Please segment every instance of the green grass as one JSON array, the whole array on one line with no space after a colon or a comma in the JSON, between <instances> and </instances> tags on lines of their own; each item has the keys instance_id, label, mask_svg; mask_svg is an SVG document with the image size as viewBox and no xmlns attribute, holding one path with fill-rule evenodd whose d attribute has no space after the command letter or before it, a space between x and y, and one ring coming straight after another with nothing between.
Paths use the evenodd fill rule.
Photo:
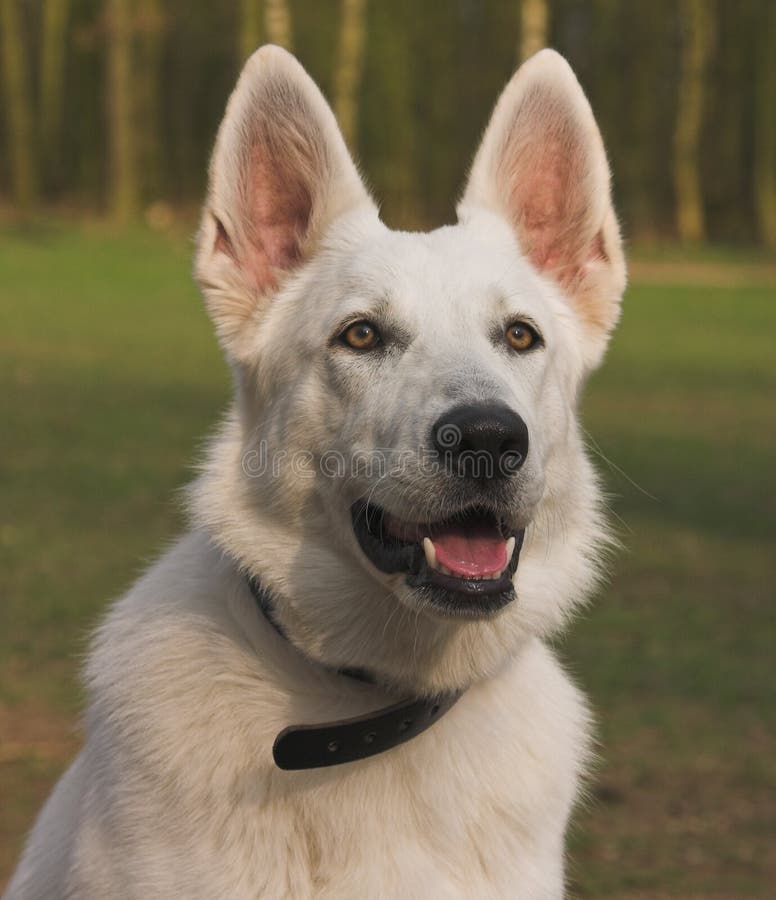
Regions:
<instances>
[{"instance_id":1,"label":"green grass","mask_svg":"<svg viewBox=\"0 0 776 900\"><path fill-rule=\"evenodd\" d=\"M776 316L774 283L747 288L635 285L628 293L624 317L605 369L593 380L586 405L586 425L600 447L638 486L604 465L626 552L616 561L614 580L587 616L572 629L563 651L592 697L601 722L602 766L593 805L577 819L573 873L584 896L766 897L772 894L776 865L771 845L776 834L776 720L774 575L773 539L776 532L776 479L772 473L776 440L776 361L773 338Z\"/></svg>"},{"instance_id":2,"label":"green grass","mask_svg":"<svg viewBox=\"0 0 776 900\"><path fill-rule=\"evenodd\" d=\"M614 562L612 583L560 645L569 666L591 696L600 722L601 763L590 804L578 814L571 839L573 892L584 897L770 897L776 878L776 712L774 580L776 385L776 289L772 272L745 258L748 283L735 285L643 282L628 290L623 321L605 368L591 383L585 410L586 425L600 450L615 466L601 462L626 549ZM94 229L0 234L0 372L4 387L0 404L0 886L37 808L77 742L72 730L79 702L77 671L86 636L110 597L119 593L182 525L175 490L187 480L200 443L220 415L228 395L228 377L189 274L191 247L184 241L140 232L118 236ZM710 266L735 265L727 254L708 254Z\"/></svg>"}]
</instances>

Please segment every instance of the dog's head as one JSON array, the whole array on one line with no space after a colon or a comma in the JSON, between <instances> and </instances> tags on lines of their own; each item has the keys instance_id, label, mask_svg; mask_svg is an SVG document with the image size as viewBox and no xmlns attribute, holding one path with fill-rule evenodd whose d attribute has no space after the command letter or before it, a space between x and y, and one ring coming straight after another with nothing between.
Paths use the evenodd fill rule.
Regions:
<instances>
[{"instance_id":1,"label":"dog's head","mask_svg":"<svg viewBox=\"0 0 776 900\"><path fill-rule=\"evenodd\" d=\"M195 514L220 545L275 592L282 625L310 655L335 665L364 665L417 690L458 688L497 668L525 639L552 631L591 588L603 535L596 483L580 439L576 407L585 376L599 363L617 316L626 277L603 144L588 103L567 62L550 50L535 55L513 77L495 108L458 209L459 223L427 234L393 232L382 224L323 96L293 57L278 48L264 47L248 61L228 105L214 151L195 270L238 387L234 413L216 441L194 497Z\"/></svg>"}]
</instances>

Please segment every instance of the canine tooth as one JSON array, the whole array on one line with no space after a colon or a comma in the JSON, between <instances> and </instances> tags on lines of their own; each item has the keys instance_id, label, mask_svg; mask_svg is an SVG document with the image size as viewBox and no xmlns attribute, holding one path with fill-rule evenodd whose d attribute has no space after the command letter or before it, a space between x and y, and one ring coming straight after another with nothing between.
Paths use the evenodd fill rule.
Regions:
<instances>
[{"instance_id":1,"label":"canine tooth","mask_svg":"<svg viewBox=\"0 0 776 900\"><path fill-rule=\"evenodd\" d=\"M426 537L423 540L423 547L427 564L431 569L437 569L436 551L433 543L430 538Z\"/></svg>"},{"instance_id":2,"label":"canine tooth","mask_svg":"<svg viewBox=\"0 0 776 900\"><path fill-rule=\"evenodd\" d=\"M506 543L506 562L504 567L499 574L500 575L509 564L513 555L516 544L516 540L514 536L511 536Z\"/></svg>"}]
</instances>

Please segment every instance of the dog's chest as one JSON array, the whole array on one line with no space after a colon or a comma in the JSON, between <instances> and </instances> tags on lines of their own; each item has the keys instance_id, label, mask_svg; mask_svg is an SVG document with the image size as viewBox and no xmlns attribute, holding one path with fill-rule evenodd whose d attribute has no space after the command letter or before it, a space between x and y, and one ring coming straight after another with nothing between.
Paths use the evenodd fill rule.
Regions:
<instances>
[{"instance_id":1,"label":"dog's chest","mask_svg":"<svg viewBox=\"0 0 776 900\"><path fill-rule=\"evenodd\" d=\"M310 898L391 897L414 898L465 898L552 896L537 883L537 861L552 832L561 836L565 818L551 801L544 812L525 803L513 773L493 770L483 748L482 773L478 776L468 761L456 769L445 758L435 767L424 762L421 770L412 763L411 755L398 753L378 766L354 766L320 778L287 780L287 784L271 786L262 807L242 811L243 857L233 871L254 870L258 892L250 896ZM558 861L545 860L545 889L554 881ZM515 884L524 884L524 890L515 893Z\"/></svg>"},{"instance_id":2,"label":"dog's chest","mask_svg":"<svg viewBox=\"0 0 776 900\"><path fill-rule=\"evenodd\" d=\"M242 895L233 884L214 884L208 888L233 897L355 898L374 897L430 898L547 897L562 896L562 838L577 782L578 766L571 756L559 756L553 747L562 735L537 720L528 729L513 704L502 706L503 697L492 697L494 710L474 695L459 702L459 708L415 740L371 760L323 770L294 773L266 770L261 784L255 784L242 796L235 796L226 817L239 841L228 848L229 866L221 858L218 870L230 881L230 873L240 873L240 884L252 887ZM561 744L569 747L567 734Z\"/></svg>"}]
</instances>

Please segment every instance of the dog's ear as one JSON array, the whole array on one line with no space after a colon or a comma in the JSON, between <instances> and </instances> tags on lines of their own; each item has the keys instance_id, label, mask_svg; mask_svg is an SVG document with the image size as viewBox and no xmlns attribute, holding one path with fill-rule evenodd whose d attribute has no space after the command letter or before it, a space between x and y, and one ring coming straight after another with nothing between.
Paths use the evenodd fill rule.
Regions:
<instances>
[{"instance_id":1,"label":"dog's ear","mask_svg":"<svg viewBox=\"0 0 776 900\"><path fill-rule=\"evenodd\" d=\"M476 156L458 212L462 222L477 208L484 208L505 218L515 231L521 249L541 272L555 280L574 306L600 349L590 357L592 363L603 352L606 338L618 319L620 299L625 285L625 268L619 231L611 200L609 168L601 136L588 102L567 61L553 50L543 50L526 61L512 78L499 99Z\"/></svg>"},{"instance_id":2,"label":"dog's ear","mask_svg":"<svg viewBox=\"0 0 776 900\"><path fill-rule=\"evenodd\" d=\"M316 85L292 55L275 46L264 46L249 58L228 103L210 163L208 196L199 230L195 272L222 344L230 355L239 360L249 350L246 324L256 316L289 276L310 258L328 226L338 217L359 207L375 209L353 163L332 112Z\"/></svg>"}]
</instances>

